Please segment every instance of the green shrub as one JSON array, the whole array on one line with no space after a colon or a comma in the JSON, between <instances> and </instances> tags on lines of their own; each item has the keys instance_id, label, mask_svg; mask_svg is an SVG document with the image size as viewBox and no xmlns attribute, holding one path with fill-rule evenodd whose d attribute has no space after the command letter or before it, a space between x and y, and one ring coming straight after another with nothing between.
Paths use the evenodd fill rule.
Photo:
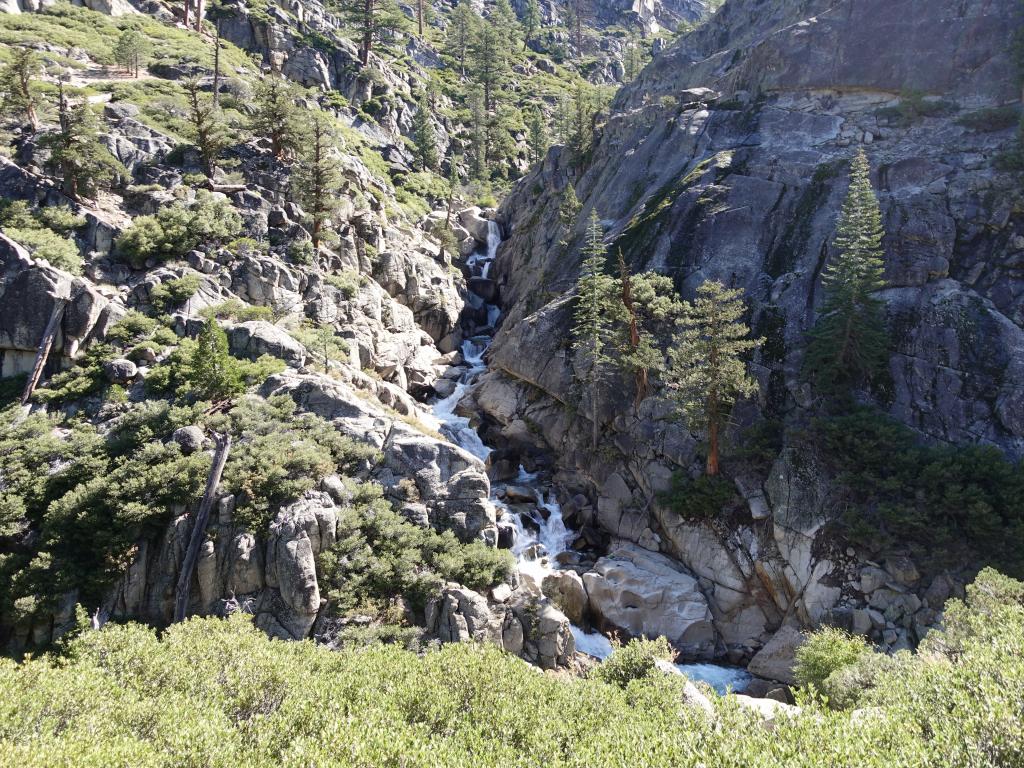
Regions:
<instances>
[{"instance_id":1,"label":"green shrub","mask_svg":"<svg viewBox=\"0 0 1024 768\"><path fill-rule=\"evenodd\" d=\"M325 276L325 282L341 291L344 297L348 300L352 300L357 294L361 285L365 284L366 278L355 270L350 269L346 269L339 272L329 274Z\"/></svg>"},{"instance_id":2,"label":"green shrub","mask_svg":"<svg viewBox=\"0 0 1024 768\"><path fill-rule=\"evenodd\" d=\"M237 299L229 299L219 304L206 307L200 310L200 316L206 319L236 320L240 322L259 320L272 321L274 316L272 308L265 306L252 305L244 303Z\"/></svg>"},{"instance_id":3,"label":"green shrub","mask_svg":"<svg viewBox=\"0 0 1024 768\"><path fill-rule=\"evenodd\" d=\"M136 310L130 310L107 332L107 340L123 346L149 337L158 327L158 322Z\"/></svg>"},{"instance_id":4,"label":"green shrub","mask_svg":"<svg viewBox=\"0 0 1024 768\"><path fill-rule=\"evenodd\" d=\"M391 508L378 485L349 483L353 500L339 517L336 546L321 556L322 588L335 611L342 614L353 610L382 609L396 595L403 596L420 609L436 594L445 582L454 581L473 589L484 591L506 580L514 567L514 561L507 551L490 548L478 541L463 545L449 532L440 533L411 524Z\"/></svg>"},{"instance_id":5,"label":"green shrub","mask_svg":"<svg viewBox=\"0 0 1024 768\"><path fill-rule=\"evenodd\" d=\"M275 507L299 497L325 476L337 472L354 472L377 454L368 444L358 443L340 433L328 422L310 414L296 415L294 402L287 396L278 396L265 401L253 398L242 401L223 418L210 420L211 428L229 431L239 437L232 450L224 472L223 484L236 496L236 521L261 534L265 532L271 514Z\"/></svg>"},{"instance_id":6,"label":"green shrub","mask_svg":"<svg viewBox=\"0 0 1024 768\"><path fill-rule=\"evenodd\" d=\"M36 215L43 225L58 233L66 235L86 225L86 220L84 216L73 213L68 206L56 205L39 208Z\"/></svg>"},{"instance_id":7,"label":"green shrub","mask_svg":"<svg viewBox=\"0 0 1024 768\"><path fill-rule=\"evenodd\" d=\"M656 661L671 661L674 655L666 638L660 637L654 640L639 638L634 639L624 646L620 646L591 673L593 677L604 682L625 688L633 681L661 675L656 668Z\"/></svg>"},{"instance_id":8,"label":"green shrub","mask_svg":"<svg viewBox=\"0 0 1024 768\"><path fill-rule=\"evenodd\" d=\"M1024 539L1024 473L1024 467L1008 460L992 446L934 446L923 443L918 435L903 425L866 407L844 415L817 421L808 437L833 475L832 499L837 509L845 509L840 525L844 537L871 552L896 542L909 542L941 567L983 553L985 560L1015 576L1024 574L1024 551L1015 543Z\"/></svg>"},{"instance_id":9,"label":"green shrub","mask_svg":"<svg viewBox=\"0 0 1024 768\"><path fill-rule=\"evenodd\" d=\"M226 335L214 319L208 319L196 340L184 339L168 357L152 368L146 380L147 390L156 393L172 392L180 399L227 399L241 394L248 387L262 383L269 376L282 371L286 367L283 362L268 355L263 355L253 362L236 358L229 353Z\"/></svg>"},{"instance_id":10,"label":"green shrub","mask_svg":"<svg viewBox=\"0 0 1024 768\"><path fill-rule=\"evenodd\" d=\"M821 688L823 682L836 671L852 665L863 656L872 652L864 637L851 635L839 629L831 627L824 627L808 635L806 642L797 649L794 670L794 676L800 685Z\"/></svg>"},{"instance_id":11,"label":"green shrub","mask_svg":"<svg viewBox=\"0 0 1024 768\"><path fill-rule=\"evenodd\" d=\"M29 375L25 373L6 377L0 378L0 409L5 408L12 403L19 402Z\"/></svg>"},{"instance_id":12,"label":"green shrub","mask_svg":"<svg viewBox=\"0 0 1024 768\"><path fill-rule=\"evenodd\" d=\"M495 768L541 765L556 768L703 766L707 768L854 766L861 768L968 766L975 768L1017 768L1024 758L1021 693L1024 688L1024 611L1018 603L980 625L984 635L965 638L956 661L931 652L909 657L880 676L856 717L806 697L800 714L776 718L769 729L759 715L710 693L715 717L683 703L680 678L652 676L621 686L564 675L545 675L489 644L451 644L419 655L398 645L353 646L336 652L313 644L271 641L244 617L191 619L158 633L142 626L109 624L100 631L86 631L68 643L61 658L39 656L20 664L0 659L0 751L12 765L254 766L311 765ZM963 613L975 611L969 595Z\"/></svg>"},{"instance_id":13,"label":"green shrub","mask_svg":"<svg viewBox=\"0 0 1024 768\"><path fill-rule=\"evenodd\" d=\"M300 326L290 330L291 335L306 347L309 352L329 361L343 362L349 360L350 348L347 340L337 335L335 329L328 325L318 326L309 321Z\"/></svg>"},{"instance_id":14,"label":"green shrub","mask_svg":"<svg viewBox=\"0 0 1024 768\"><path fill-rule=\"evenodd\" d=\"M32 397L37 402L58 404L77 400L100 391L105 383L103 364L117 356L114 349L107 344L95 344L86 351L72 367L55 375L44 386L37 388Z\"/></svg>"},{"instance_id":15,"label":"green shrub","mask_svg":"<svg viewBox=\"0 0 1024 768\"><path fill-rule=\"evenodd\" d=\"M76 275L81 274L82 270L82 261L78 247L73 241L48 229L21 229L4 227L6 234L27 249L34 258L45 260L53 266Z\"/></svg>"},{"instance_id":16,"label":"green shrub","mask_svg":"<svg viewBox=\"0 0 1024 768\"><path fill-rule=\"evenodd\" d=\"M895 655L870 651L860 655L854 661L835 670L820 682L819 689L821 693L827 700L829 706L835 709L851 710L860 705L877 686L880 679L884 676L898 673L900 665L910 654L902 653Z\"/></svg>"},{"instance_id":17,"label":"green shrub","mask_svg":"<svg viewBox=\"0 0 1024 768\"><path fill-rule=\"evenodd\" d=\"M129 228L120 235L116 242L116 253L136 268L140 268L151 258L159 261L180 258L200 245L209 247L236 237L243 227L241 217L228 200L201 189L192 203L179 203L162 208L154 215L136 217Z\"/></svg>"},{"instance_id":18,"label":"green shrub","mask_svg":"<svg viewBox=\"0 0 1024 768\"><path fill-rule=\"evenodd\" d=\"M198 290L202 280L198 273L188 273L180 278L168 280L155 285L150 292L150 300L158 312L165 313L189 300Z\"/></svg>"},{"instance_id":19,"label":"green shrub","mask_svg":"<svg viewBox=\"0 0 1024 768\"><path fill-rule=\"evenodd\" d=\"M1008 129L1018 125L1020 118L1020 111L1017 106L1006 106L983 109L963 115L957 119L957 123L977 132L994 132Z\"/></svg>"},{"instance_id":20,"label":"green shrub","mask_svg":"<svg viewBox=\"0 0 1024 768\"><path fill-rule=\"evenodd\" d=\"M288 245L287 252L289 260L296 264L308 266L313 264L314 260L314 252L311 240L302 239L293 241Z\"/></svg>"},{"instance_id":21,"label":"green shrub","mask_svg":"<svg viewBox=\"0 0 1024 768\"><path fill-rule=\"evenodd\" d=\"M684 519L699 520L713 520L719 518L737 499L736 489L731 480L722 476L711 476L703 475L695 479L682 472L673 474L671 490L659 495L660 502Z\"/></svg>"}]
</instances>

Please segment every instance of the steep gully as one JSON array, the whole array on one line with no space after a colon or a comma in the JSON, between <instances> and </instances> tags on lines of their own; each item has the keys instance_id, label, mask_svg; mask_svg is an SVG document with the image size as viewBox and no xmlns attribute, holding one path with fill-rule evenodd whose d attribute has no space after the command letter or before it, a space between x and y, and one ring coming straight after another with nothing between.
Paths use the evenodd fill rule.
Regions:
<instances>
[{"instance_id":1,"label":"steep gully","mask_svg":"<svg viewBox=\"0 0 1024 768\"><path fill-rule=\"evenodd\" d=\"M545 575L560 567L557 555L569 550L574 534L564 523L560 508L552 490L545 488L540 473L528 473L521 465L514 485L531 489L535 497L536 512L516 514L510 511L497 493L505 486L494 484L491 491L491 501L509 515L516 529L512 549L520 574L530 574L539 585ZM462 346L463 357L468 367L450 396L436 401L431 408L441 430L458 445L486 463L492 449L485 444L466 418L456 413L457 405L487 366L483 359L501 314L499 306L486 304L488 327L484 333L465 340ZM722 694L729 689L742 690L750 677L746 670L706 663L676 664L676 670L692 679L706 682ZM486 248L471 255L465 262L471 277L487 277L501 241L500 229L495 222L489 221ZM612 653L612 645L608 638L597 632L588 632L577 626L571 626L578 652L602 659Z\"/></svg>"}]
</instances>

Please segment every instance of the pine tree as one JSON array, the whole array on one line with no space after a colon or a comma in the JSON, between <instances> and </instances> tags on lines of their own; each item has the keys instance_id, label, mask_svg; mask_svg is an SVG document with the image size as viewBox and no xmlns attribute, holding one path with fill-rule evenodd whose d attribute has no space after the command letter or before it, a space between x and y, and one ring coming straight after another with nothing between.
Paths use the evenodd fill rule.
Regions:
<instances>
[{"instance_id":1,"label":"pine tree","mask_svg":"<svg viewBox=\"0 0 1024 768\"><path fill-rule=\"evenodd\" d=\"M425 97L419 100L416 112L413 117L412 134L417 157L423 170L436 170L439 163L439 159L436 133L430 115L429 100Z\"/></svg>"},{"instance_id":2,"label":"pine tree","mask_svg":"<svg viewBox=\"0 0 1024 768\"><path fill-rule=\"evenodd\" d=\"M459 185L459 178L457 158L453 157L449 160L448 190L445 220L438 235L439 249L438 260L450 265L450 261L446 256L446 250L450 250L454 254L457 248L457 242L451 228L451 224L456 193Z\"/></svg>"},{"instance_id":3,"label":"pine tree","mask_svg":"<svg viewBox=\"0 0 1024 768\"><path fill-rule=\"evenodd\" d=\"M470 112L469 135L470 143L469 147L470 177L476 180L482 180L488 177L488 116L485 104L483 89L474 86L470 91L467 98Z\"/></svg>"},{"instance_id":4,"label":"pine tree","mask_svg":"<svg viewBox=\"0 0 1024 768\"><path fill-rule=\"evenodd\" d=\"M497 96L507 74L508 65L507 56L507 37L488 19L480 25L471 45L470 54L472 77L483 89L484 107L487 112L493 112L496 108Z\"/></svg>"},{"instance_id":5,"label":"pine tree","mask_svg":"<svg viewBox=\"0 0 1024 768\"><path fill-rule=\"evenodd\" d=\"M11 60L0 69L0 94L2 98L1 104L4 112L24 115L34 133L39 127L38 111L40 100L38 89L38 79L43 71L42 61L38 53L29 48L17 47L12 49Z\"/></svg>"},{"instance_id":6,"label":"pine tree","mask_svg":"<svg viewBox=\"0 0 1024 768\"><path fill-rule=\"evenodd\" d=\"M623 59L625 80L628 82L633 80L637 77L649 58L650 53L649 48L635 31L631 31L627 43Z\"/></svg>"},{"instance_id":7,"label":"pine tree","mask_svg":"<svg viewBox=\"0 0 1024 768\"><path fill-rule=\"evenodd\" d=\"M580 202L576 194L574 187L571 183L567 183L559 206L559 221L568 234L576 227L576 221L582 207Z\"/></svg>"},{"instance_id":8,"label":"pine tree","mask_svg":"<svg viewBox=\"0 0 1024 768\"><path fill-rule=\"evenodd\" d=\"M486 124L487 168L489 176L493 177L508 178L510 169L510 161L517 149L516 143L512 135L513 125L521 121L513 107L502 105L487 117Z\"/></svg>"},{"instance_id":9,"label":"pine tree","mask_svg":"<svg viewBox=\"0 0 1024 768\"><path fill-rule=\"evenodd\" d=\"M823 270L822 279L824 297L818 321L810 333L805 366L812 380L827 393L840 395L843 389L872 383L888 361L889 345L883 302L873 294L887 286L884 277L883 225L880 207L870 182L870 165L862 149L853 160L850 185L841 213L834 242L835 254Z\"/></svg>"},{"instance_id":10,"label":"pine tree","mask_svg":"<svg viewBox=\"0 0 1024 768\"><path fill-rule=\"evenodd\" d=\"M189 138L198 149L202 159L204 171L208 178L212 178L216 172L218 159L230 142L228 131L220 111L206 95L201 92L200 81L196 76L183 80L188 106Z\"/></svg>"},{"instance_id":11,"label":"pine tree","mask_svg":"<svg viewBox=\"0 0 1024 768\"><path fill-rule=\"evenodd\" d=\"M582 53L583 45L583 29L587 20L590 15L590 10L587 4L587 0L568 0L565 10L566 16L566 25L570 31L572 41L576 48L578 53Z\"/></svg>"},{"instance_id":12,"label":"pine tree","mask_svg":"<svg viewBox=\"0 0 1024 768\"><path fill-rule=\"evenodd\" d=\"M376 45L386 36L405 27L407 23L406 18L393 0L343 0L341 7L343 17L347 23L356 29L360 37L359 50L360 63L364 67L368 66L370 54Z\"/></svg>"},{"instance_id":13,"label":"pine tree","mask_svg":"<svg viewBox=\"0 0 1024 768\"><path fill-rule=\"evenodd\" d=\"M508 52L519 50L523 41L522 28L517 17L508 0L495 0L494 5L488 20L499 30L504 31L508 46Z\"/></svg>"},{"instance_id":14,"label":"pine tree","mask_svg":"<svg viewBox=\"0 0 1024 768\"><path fill-rule=\"evenodd\" d=\"M524 43L528 45L534 37L542 25L542 18L538 0L527 0L522 23L524 34Z\"/></svg>"},{"instance_id":15,"label":"pine tree","mask_svg":"<svg viewBox=\"0 0 1024 768\"><path fill-rule=\"evenodd\" d=\"M649 377L652 370L661 370L663 357L652 336L643 325L635 299L633 276L620 248L617 253L619 272L620 301L625 321L621 334L619 363L622 368L635 375L635 392L634 408L638 408L641 401L646 398L649 391Z\"/></svg>"},{"instance_id":16,"label":"pine tree","mask_svg":"<svg viewBox=\"0 0 1024 768\"><path fill-rule=\"evenodd\" d=\"M190 379L199 397L215 401L229 398L244 391L245 386L238 361L230 355L226 333L212 317L206 321L196 340L196 345L189 361L191 370Z\"/></svg>"},{"instance_id":17,"label":"pine tree","mask_svg":"<svg viewBox=\"0 0 1024 768\"><path fill-rule=\"evenodd\" d=\"M255 111L251 119L250 128L255 135L269 139L274 157L282 160L287 153L296 151L301 144L302 132L298 119L298 109L295 102L296 95L294 86L278 73L271 73L257 86L255 94Z\"/></svg>"},{"instance_id":18,"label":"pine tree","mask_svg":"<svg viewBox=\"0 0 1024 768\"><path fill-rule=\"evenodd\" d=\"M596 111L595 97L588 85L582 81L577 81L573 94L568 144L573 154L573 159L577 163L584 157L589 150L593 142L594 122Z\"/></svg>"},{"instance_id":19,"label":"pine tree","mask_svg":"<svg viewBox=\"0 0 1024 768\"><path fill-rule=\"evenodd\" d=\"M461 75L466 76L467 57L478 29L482 22L481 18L472 7L470 0L460 0L451 15L446 38L448 52L458 63Z\"/></svg>"},{"instance_id":20,"label":"pine tree","mask_svg":"<svg viewBox=\"0 0 1024 768\"><path fill-rule=\"evenodd\" d=\"M750 329L741 321L746 310L742 290L728 289L718 281L707 281L698 288L695 302L684 304L684 315L670 350L670 365L665 374L666 383L691 426L699 427L708 436L707 475L714 476L719 473L719 454L720 432L737 398L753 395L758 391L758 384L748 373L744 356L761 343L760 339L748 339Z\"/></svg>"},{"instance_id":21,"label":"pine tree","mask_svg":"<svg viewBox=\"0 0 1024 768\"><path fill-rule=\"evenodd\" d=\"M531 163L536 163L542 160L546 154L548 147L548 138L546 128L541 110L536 107L531 107L527 113L528 143Z\"/></svg>"},{"instance_id":22,"label":"pine tree","mask_svg":"<svg viewBox=\"0 0 1024 768\"><path fill-rule=\"evenodd\" d=\"M578 382L589 392L592 409L592 448L596 450L599 442L601 389L613 362L613 334L616 322L622 318L616 296L618 292L617 280L603 272L606 253L601 225L597 213L593 210L588 227L583 264L576 288L576 300L572 333L572 349L577 358L575 367L584 371L578 375Z\"/></svg>"},{"instance_id":23,"label":"pine tree","mask_svg":"<svg viewBox=\"0 0 1024 768\"><path fill-rule=\"evenodd\" d=\"M338 208L337 194L341 183L340 163L337 152L337 145L333 120L327 113L317 110L309 112L309 121L302 153L292 172L293 191L309 219L314 250L318 250L323 239L323 225L334 215Z\"/></svg>"},{"instance_id":24,"label":"pine tree","mask_svg":"<svg viewBox=\"0 0 1024 768\"><path fill-rule=\"evenodd\" d=\"M59 129L43 137L39 144L51 152L45 167L61 175L64 193L73 200L80 200L84 197L94 197L99 189L109 187L117 178L129 176L127 170L110 153L99 139L99 123L86 98L72 106L64 94L64 86L61 82L59 100Z\"/></svg>"},{"instance_id":25,"label":"pine tree","mask_svg":"<svg viewBox=\"0 0 1024 768\"><path fill-rule=\"evenodd\" d=\"M147 58L151 50L151 46L148 39L137 30L131 28L123 31L115 45L114 52L114 59L130 74L139 77L142 65Z\"/></svg>"}]
</instances>

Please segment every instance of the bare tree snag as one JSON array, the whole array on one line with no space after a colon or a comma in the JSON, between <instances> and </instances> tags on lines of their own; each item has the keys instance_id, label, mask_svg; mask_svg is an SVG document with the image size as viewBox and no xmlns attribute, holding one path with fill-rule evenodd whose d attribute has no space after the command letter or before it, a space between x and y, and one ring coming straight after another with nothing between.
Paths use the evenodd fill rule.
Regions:
<instances>
[{"instance_id":1,"label":"bare tree snag","mask_svg":"<svg viewBox=\"0 0 1024 768\"><path fill-rule=\"evenodd\" d=\"M51 315L38 348L33 369L27 381L20 404L24 405L28 403L40 379L47 362L52 345L58 331L67 304L69 300L65 298L57 298L55 302Z\"/></svg>"},{"instance_id":2,"label":"bare tree snag","mask_svg":"<svg viewBox=\"0 0 1024 768\"><path fill-rule=\"evenodd\" d=\"M215 496L228 456L231 444L231 435L214 433L216 447L212 464L203 496L195 516L188 546L176 586L175 608L173 621L176 623L184 620L189 605L192 579L197 563Z\"/></svg>"}]
</instances>

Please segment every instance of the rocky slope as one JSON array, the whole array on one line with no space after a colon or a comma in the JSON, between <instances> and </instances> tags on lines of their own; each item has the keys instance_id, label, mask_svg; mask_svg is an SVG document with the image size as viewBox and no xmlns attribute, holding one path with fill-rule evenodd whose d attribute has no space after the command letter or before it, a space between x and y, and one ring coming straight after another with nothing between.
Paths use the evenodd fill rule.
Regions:
<instances>
[{"instance_id":1,"label":"rocky slope","mask_svg":"<svg viewBox=\"0 0 1024 768\"><path fill-rule=\"evenodd\" d=\"M847 548L826 533L839 512L826 470L810 445L789 436L766 468L734 460L729 472L746 504L730 524L685 521L658 501L674 473L696 471L697 440L669 416L669 405L656 396L629 410L630 397L606 398L600 413L604 451L589 448L591 405L576 392L568 336L582 229L592 209L600 215L610 249L621 249L635 271L651 269L671 276L684 297L710 277L743 289L752 307L752 328L770 340L753 362L762 396L738 408L735 432L768 416L790 425L806 422L817 406L799 375L804 339L820 300L820 272L827 259L852 152L863 146L871 161L886 223L886 304L896 347L889 363L892 396L880 406L933 442L994 445L1014 459L1024 455L1024 331L1018 263L1023 246L1017 175L997 170L999 154L1014 149L1019 92L1009 53L1019 10L1010 0L971 0L967 2L730 0L711 22L666 51L617 96L588 157L580 168L558 147L512 191L497 214L508 235L492 274L507 316L489 355L490 370L464 407L483 411L489 433L513 454L554 456L569 511L592 545L609 536L668 556L683 572L671 582L695 578L712 612L717 655L746 659L781 627L836 621L896 648L913 642L931 622L955 578L924 576L892 550L883 568L871 560L888 554ZM574 233L565 234L557 216L561 195L570 183L584 205ZM622 623L591 595L591 608L612 623ZM648 584L665 570L641 563ZM659 620L654 608L640 624Z\"/></svg>"},{"instance_id":2,"label":"rocky slope","mask_svg":"<svg viewBox=\"0 0 1024 768\"><path fill-rule=\"evenodd\" d=\"M31 371L51 317L59 318L42 383L107 341L111 328L130 313L155 316L180 339L195 335L209 315L224 307L241 308L220 317L234 355L253 360L268 355L285 363L250 399L292 398L300 414L318 415L343 435L380 452L358 472L358 483L376 483L407 521L454 535L458 542L497 546L496 516L484 463L445 438L422 401L451 385L463 369L462 340L488 321L467 307L465 258L487 242L488 225L478 208L457 204L452 227L457 249L455 265L429 232L444 210L422 217L395 204L390 173L410 169L405 139L413 106L412 88L427 76L420 64L400 70L383 61L375 61L376 85L354 71L354 47L337 33L337 22L314 3L254 21L242 5L222 26L223 35L272 63L301 84L346 91L356 104L382 92L391 106L369 122L347 103L333 113L347 129L341 166L340 206L330 225L337 241L308 260L295 257L291 246L309 240L306 217L291 195L290 164L275 161L265 140L235 142L225 153L232 168L195 188L199 157L179 136L160 128L143 94L84 94L96 106L104 145L127 169L131 178L95 201L76 202L62 195L59 182L42 171L46 155L32 137L15 125L13 159L0 158L0 187L5 201L26 203L31 211L64 205L85 222L74 230L74 242L84 258L80 276L36 258L12 237L0 234L0 378L6 383ZM320 559L335 543L339 518L352 514L351 489L329 472L314 489L271 510L268 528L235 519L236 497L221 490L196 570L188 613L220 615L241 608L255 614L258 626L283 639L332 635ZM491 599L450 583L414 621L445 641L487 637L543 666L567 665L573 652L566 618L545 600L517 592L514 572ZM192 532L195 504L186 499L167 510L146 510L169 520L162 532L135 541L122 577L96 610L96 622L109 617L167 624L173 616L176 585ZM133 265L114 246L137 217L200 200L216 199L241 216L239 236L228 244L202 242L182 259L151 258ZM104 361L100 391L72 399L61 408L34 403L28 410L53 414L56 437L66 438L73 419L82 419L104 436L120 416L156 401L145 382L173 353L174 344L136 357ZM10 653L47 644L73 625L77 588L38 602L39 608L13 608L5 586L0 641ZM86 88L124 80L91 58L95 50L35 43L49 65L72 59ZM5 566L44 544L33 524L15 519L0 539ZM260 74L229 48L225 53L232 78L224 92L249 93ZM201 429L189 425L162 440L184 456L210 449ZM196 281L188 297L163 311L159 293L184 279ZM327 359L307 328L327 333L344 354ZM302 38L311 28L332 38L327 59ZM192 67L161 63L155 76L172 84ZM173 25L169 9L156 5L146 12ZM189 45L194 40L179 27L174 34ZM0 492L13 480L0 475ZM58 473L59 464L37 470ZM47 119L40 132L55 130Z\"/></svg>"}]
</instances>

